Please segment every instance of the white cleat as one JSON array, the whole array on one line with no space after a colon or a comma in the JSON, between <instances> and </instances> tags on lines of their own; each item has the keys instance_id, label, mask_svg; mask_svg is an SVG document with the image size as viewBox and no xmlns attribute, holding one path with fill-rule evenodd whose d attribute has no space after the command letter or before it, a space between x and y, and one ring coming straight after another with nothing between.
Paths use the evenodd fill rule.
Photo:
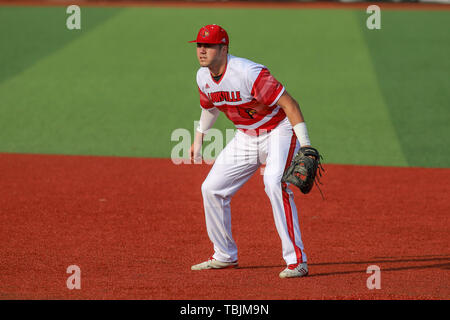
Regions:
<instances>
[{"instance_id":1,"label":"white cleat","mask_svg":"<svg viewBox=\"0 0 450 320\"><path fill-rule=\"evenodd\" d=\"M294 265L290 265L279 274L280 278L286 278L303 277L308 275L308 270L307 263L301 263L296 266Z\"/></svg>"},{"instance_id":2,"label":"white cleat","mask_svg":"<svg viewBox=\"0 0 450 320\"><path fill-rule=\"evenodd\" d=\"M211 257L210 259L206 261L199 264L193 265L190 270L198 270L217 269L234 268L238 266L238 262L237 261L233 262L222 262L215 259Z\"/></svg>"}]
</instances>

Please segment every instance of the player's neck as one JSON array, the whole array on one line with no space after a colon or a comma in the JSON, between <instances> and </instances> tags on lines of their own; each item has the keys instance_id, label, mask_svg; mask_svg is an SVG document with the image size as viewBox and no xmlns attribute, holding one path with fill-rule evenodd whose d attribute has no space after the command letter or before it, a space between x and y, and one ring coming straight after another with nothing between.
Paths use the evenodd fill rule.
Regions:
<instances>
[{"instance_id":1,"label":"player's neck","mask_svg":"<svg viewBox=\"0 0 450 320\"><path fill-rule=\"evenodd\" d=\"M224 58L219 61L215 64L209 66L209 69L212 76L215 77L223 74L226 68L227 64L227 56L224 57Z\"/></svg>"}]
</instances>

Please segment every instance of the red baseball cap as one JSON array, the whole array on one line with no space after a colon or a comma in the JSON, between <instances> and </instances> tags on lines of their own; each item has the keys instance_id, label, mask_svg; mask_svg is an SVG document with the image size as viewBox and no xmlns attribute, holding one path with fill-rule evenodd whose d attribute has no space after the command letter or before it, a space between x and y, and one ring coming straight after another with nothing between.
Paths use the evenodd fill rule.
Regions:
<instances>
[{"instance_id":1,"label":"red baseball cap","mask_svg":"<svg viewBox=\"0 0 450 320\"><path fill-rule=\"evenodd\" d=\"M215 24L211 24L213 25L207 25L201 28L198 33L196 40L190 41L189 42L216 44L221 44L228 45L229 43L229 38L227 32L221 27Z\"/></svg>"}]
</instances>

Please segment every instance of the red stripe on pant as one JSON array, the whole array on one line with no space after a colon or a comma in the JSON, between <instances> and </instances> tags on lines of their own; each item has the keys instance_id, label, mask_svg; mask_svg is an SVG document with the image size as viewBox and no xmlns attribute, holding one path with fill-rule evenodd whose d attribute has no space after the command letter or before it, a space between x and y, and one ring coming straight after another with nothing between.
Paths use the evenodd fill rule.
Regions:
<instances>
[{"instance_id":1,"label":"red stripe on pant","mask_svg":"<svg viewBox=\"0 0 450 320\"><path fill-rule=\"evenodd\" d=\"M289 195L286 191L287 185L286 183L282 183L282 187L283 203L288 230L289 236L293 244L297 259L297 263L295 267L299 264L303 262L302 253L300 249L295 242L295 236L293 222L293 216L291 207L289 199ZM293 158L297 140L296 136L293 132L288 157L286 162L285 171L291 163Z\"/></svg>"}]
</instances>

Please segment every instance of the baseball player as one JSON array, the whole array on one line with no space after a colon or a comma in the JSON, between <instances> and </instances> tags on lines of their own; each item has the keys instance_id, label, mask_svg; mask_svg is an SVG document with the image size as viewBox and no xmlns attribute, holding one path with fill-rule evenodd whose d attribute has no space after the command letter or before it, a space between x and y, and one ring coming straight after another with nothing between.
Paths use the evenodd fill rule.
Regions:
<instances>
[{"instance_id":1,"label":"baseball player","mask_svg":"<svg viewBox=\"0 0 450 320\"><path fill-rule=\"evenodd\" d=\"M231 231L231 219L230 202L232 197L262 164L266 164L264 175L265 191L270 200L276 227L282 243L282 254L287 266L279 275L282 278L302 277L308 274L307 259L302 241L297 212L293 197L293 193L281 179L285 170L290 164L294 155L300 147L311 146L304 119L298 104L274 77L265 66L246 59L228 54L229 38L226 31L220 26L214 24L202 27L198 33L196 40L188 41L197 43L197 56L200 66L196 77L200 98L201 113L193 144L190 151L192 160L196 163L201 162L201 150L204 134L212 127L221 111L233 122L238 130L233 138L219 154L201 187L208 235L214 246L214 253L208 260L192 266L191 270L233 268L238 266L238 250Z\"/></svg>"}]
</instances>

